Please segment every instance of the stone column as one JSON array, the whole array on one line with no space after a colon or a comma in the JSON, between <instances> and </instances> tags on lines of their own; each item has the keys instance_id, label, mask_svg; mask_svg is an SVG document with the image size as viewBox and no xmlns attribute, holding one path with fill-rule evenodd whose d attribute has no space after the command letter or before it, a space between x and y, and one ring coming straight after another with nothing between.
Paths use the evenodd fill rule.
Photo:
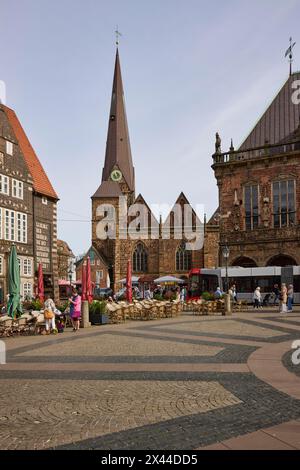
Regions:
<instances>
[{"instance_id":1,"label":"stone column","mask_svg":"<svg viewBox=\"0 0 300 470\"><path fill-rule=\"evenodd\" d=\"M82 302L81 317L81 326L82 328L86 328L91 326L91 324L89 321L89 305L88 301L84 301Z\"/></svg>"},{"instance_id":2,"label":"stone column","mask_svg":"<svg viewBox=\"0 0 300 470\"><path fill-rule=\"evenodd\" d=\"M230 296L229 294L224 294L225 311L225 316L229 316L232 315L231 301Z\"/></svg>"}]
</instances>

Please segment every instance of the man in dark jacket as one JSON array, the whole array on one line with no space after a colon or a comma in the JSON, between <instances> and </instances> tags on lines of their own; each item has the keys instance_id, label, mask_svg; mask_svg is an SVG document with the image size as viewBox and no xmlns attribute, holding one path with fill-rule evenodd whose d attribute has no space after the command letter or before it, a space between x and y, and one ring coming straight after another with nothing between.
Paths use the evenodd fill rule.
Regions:
<instances>
[{"instance_id":1,"label":"man in dark jacket","mask_svg":"<svg viewBox=\"0 0 300 470\"><path fill-rule=\"evenodd\" d=\"M279 303L280 296L280 292L278 284L275 284L273 289L274 297L274 304L275 306L278 302Z\"/></svg>"}]
</instances>

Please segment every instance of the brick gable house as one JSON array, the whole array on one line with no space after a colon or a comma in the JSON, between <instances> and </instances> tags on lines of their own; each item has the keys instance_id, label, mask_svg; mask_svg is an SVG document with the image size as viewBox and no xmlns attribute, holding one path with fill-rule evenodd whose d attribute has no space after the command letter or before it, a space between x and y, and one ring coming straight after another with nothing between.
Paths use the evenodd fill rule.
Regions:
<instances>
[{"instance_id":1,"label":"brick gable house","mask_svg":"<svg viewBox=\"0 0 300 470\"><path fill-rule=\"evenodd\" d=\"M104 260L103 256L98 252L96 248L92 246L86 253L78 258L75 263L76 271L76 281L82 281L82 269L83 265L86 266L87 258L90 257L91 275L91 280L94 285L96 289L102 288L106 288L107 284L108 266L106 260Z\"/></svg>"}]
</instances>

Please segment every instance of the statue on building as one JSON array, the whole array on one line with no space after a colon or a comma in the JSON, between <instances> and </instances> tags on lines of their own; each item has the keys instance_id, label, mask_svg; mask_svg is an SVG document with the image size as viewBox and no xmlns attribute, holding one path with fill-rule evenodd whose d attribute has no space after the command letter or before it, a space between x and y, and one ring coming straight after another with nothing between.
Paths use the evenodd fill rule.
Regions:
<instances>
[{"instance_id":1,"label":"statue on building","mask_svg":"<svg viewBox=\"0 0 300 470\"><path fill-rule=\"evenodd\" d=\"M215 150L215 154L221 154L221 139L218 132L216 133Z\"/></svg>"},{"instance_id":2,"label":"statue on building","mask_svg":"<svg viewBox=\"0 0 300 470\"><path fill-rule=\"evenodd\" d=\"M270 214L269 199L268 197L264 197L263 202L263 207L262 214L263 224L265 228L268 228L269 226L270 218Z\"/></svg>"}]
</instances>

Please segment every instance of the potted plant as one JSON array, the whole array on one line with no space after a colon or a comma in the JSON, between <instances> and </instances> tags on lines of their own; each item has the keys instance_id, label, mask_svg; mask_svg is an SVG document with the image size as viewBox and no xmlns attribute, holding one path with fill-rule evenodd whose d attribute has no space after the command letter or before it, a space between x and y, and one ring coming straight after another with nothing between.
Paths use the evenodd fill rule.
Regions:
<instances>
[{"instance_id":1,"label":"potted plant","mask_svg":"<svg viewBox=\"0 0 300 470\"><path fill-rule=\"evenodd\" d=\"M203 292L201 296L202 299L206 301L209 301L214 300L214 295L208 292Z\"/></svg>"},{"instance_id":2,"label":"potted plant","mask_svg":"<svg viewBox=\"0 0 300 470\"><path fill-rule=\"evenodd\" d=\"M106 313L106 302L104 301L94 300L89 306L89 321L94 325L104 324L108 323L108 317Z\"/></svg>"}]
</instances>

